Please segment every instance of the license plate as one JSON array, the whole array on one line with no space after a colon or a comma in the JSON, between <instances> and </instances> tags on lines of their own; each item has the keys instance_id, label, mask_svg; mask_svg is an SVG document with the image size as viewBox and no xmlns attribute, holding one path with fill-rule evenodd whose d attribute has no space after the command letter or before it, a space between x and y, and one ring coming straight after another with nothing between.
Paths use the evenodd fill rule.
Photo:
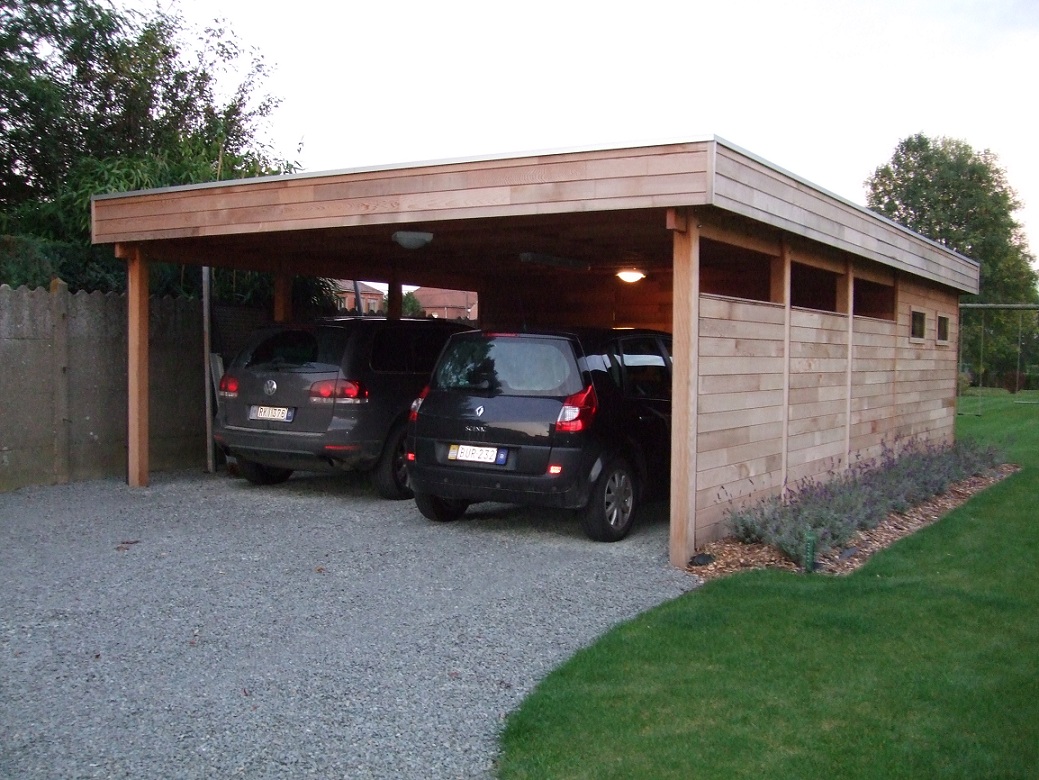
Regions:
<instances>
[{"instance_id":1,"label":"license plate","mask_svg":"<svg viewBox=\"0 0 1039 780\"><path fill-rule=\"evenodd\" d=\"M292 422L294 409L282 407L254 406L250 415L251 419Z\"/></svg>"},{"instance_id":2,"label":"license plate","mask_svg":"<svg viewBox=\"0 0 1039 780\"><path fill-rule=\"evenodd\" d=\"M480 447L468 445L451 444L448 455L449 460L455 460L469 462L488 463L502 465L507 461L507 450L493 447Z\"/></svg>"}]
</instances>

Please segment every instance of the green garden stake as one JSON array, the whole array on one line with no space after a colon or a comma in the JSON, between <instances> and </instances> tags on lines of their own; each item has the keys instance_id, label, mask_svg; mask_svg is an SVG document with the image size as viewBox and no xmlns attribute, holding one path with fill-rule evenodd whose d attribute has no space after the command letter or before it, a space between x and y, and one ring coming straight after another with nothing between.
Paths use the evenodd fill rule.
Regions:
<instances>
[{"instance_id":1,"label":"green garden stake","mask_svg":"<svg viewBox=\"0 0 1039 780\"><path fill-rule=\"evenodd\" d=\"M806 573L813 573L815 566L816 538L813 531L806 532L804 556L804 567Z\"/></svg>"}]
</instances>

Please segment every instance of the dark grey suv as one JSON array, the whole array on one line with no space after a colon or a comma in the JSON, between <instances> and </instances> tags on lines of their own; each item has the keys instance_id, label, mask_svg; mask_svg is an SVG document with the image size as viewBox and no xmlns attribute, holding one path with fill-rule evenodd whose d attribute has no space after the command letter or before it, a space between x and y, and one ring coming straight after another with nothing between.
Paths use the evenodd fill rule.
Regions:
<instances>
[{"instance_id":1,"label":"dark grey suv","mask_svg":"<svg viewBox=\"0 0 1039 780\"><path fill-rule=\"evenodd\" d=\"M408 467L418 509L429 519L444 521L458 518L472 502L491 501L578 509L584 531L595 540L616 541L627 535L635 519L637 508L644 495L666 492L670 481L671 339L668 333L646 330L583 329L564 333L464 333L452 337L440 358L429 385L411 407L408 446Z\"/></svg>"},{"instance_id":2,"label":"dark grey suv","mask_svg":"<svg viewBox=\"0 0 1039 780\"><path fill-rule=\"evenodd\" d=\"M256 333L228 367L219 384L219 402L214 431L215 442L227 454L235 457L241 474L255 484L271 484L287 480L294 470L326 471L345 470L370 471L377 490L384 497L397 499L411 497L404 460L404 439L409 405L427 382L436 359L449 336L468 327L438 320L390 320L383 318L357 317L325 320L314 324L274 326Z\"/></svg>"}]
</instances>

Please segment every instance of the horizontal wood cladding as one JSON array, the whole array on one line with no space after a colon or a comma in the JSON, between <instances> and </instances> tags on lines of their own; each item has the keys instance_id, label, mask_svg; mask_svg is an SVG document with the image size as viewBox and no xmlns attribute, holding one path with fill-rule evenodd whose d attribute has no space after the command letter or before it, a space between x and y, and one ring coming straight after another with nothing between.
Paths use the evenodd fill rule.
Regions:
<instances>
[{"instance_id":1,"label":"horizontal wood cladding","mask_svg":"<svg viewBox=\"0 0 1039 780\"><path fill-rule=\"evenodd\" d=\"M899 336L896 340L896 378L892 401L897 410L896 429L900 436L945 442L950 436L955 422L955 403L958 360L955 345L959 330L958 299L951 291L913 278L902 278L899 285L896 317ZM925 319L924 338L919 340L906 338L910 331L913 311L924 313ZM950 341L942 344L937 341L937 315L949 316Z\"/></svg>"},{"instance_id":2,"label":"horizontal wood cladding","mask_svg":"<svg viewBox=\"0 0 1039 780\"><path fill-rule=\"evenodd\" d=\"M634 285L624 283L611 274L584 277L579 284L546 284L527 288L521 285L496 285L480 291L481 326L492 328L545 328L595 326L646 328L670 331L672 314L672 281L669 273L654 273L653 277L645 279Z\"/></svg>"},{"instance_id":3,"label":"horizontal wood cladding","mask_svg":"<svg viewBox=\"0 0 1039 780\"><path fill-rule=\"evenodd\" d=\"M697 472L695 478L698 538L711 539L724 535L724 508L755 500L776 490L782 485L784 452L784 375L786 360L785 327L786 311L782 305L753 302L720 296L702 295L699 300L699 367L697 409Z\"/></svg>"},{"instance_id":4,"label":"horizontal wood cladding","mask_svg":"<svg viewBox=\"0 0 1039 780\"><path fill-rule=\"evenodd\" d=\"M845 452L848 414L849 315L792 308L790 315L790 349L789 378L791 390L787 415L787 443L786 482L791 485L802 479L820 477L841 466ZM814 398L804 391L818 391L818 397Z\"/></svg>"},{"instance_id":5,"label":"horizontal wood cladding","mask_svg":"<svg viewBox=\"0 0 1039 780\"><path fill-rule=\"evenodd\" d=\"M584 211L698 205L707 202L707 142L691 144L431 165L406 168L246 181L98 199L94 200L94 243L111 243L248 232L266 232L375 224L418 222Z\"/></svg>"},{"instance_id":6,"label":"horizontal wood cladding","mask_svg":"<svg viewBox=\"0 0 1039 780\"><path fill-rule=\"evenodd\" d=\"M696 498L698 538L713 539L727 532L723 522L726 510L772 495L803 480L825 479L859 459L876 459L897 442L912 439L951 442L955 416L956 350L958 323L955 292L948 286L900 275L894 320L885 320L707 295L700 296ZM927 313L924 339L909 338L913 310ZM949 316L950 344L937 342L937 315Z\"/></svg>"},{"instance_id":7,"label":"horizontal wood cladding","mask_svg":"<svg viewBox=\"0 0 1039 780\"><path fill-rule=\"evenodd\" d=\"M718 144L716 154L713 205L789 232L878 262L969 293L977 293L979 276L977 264L897 226L881 217L822 191L727 145Z\"/></svg>"}]
</instances>

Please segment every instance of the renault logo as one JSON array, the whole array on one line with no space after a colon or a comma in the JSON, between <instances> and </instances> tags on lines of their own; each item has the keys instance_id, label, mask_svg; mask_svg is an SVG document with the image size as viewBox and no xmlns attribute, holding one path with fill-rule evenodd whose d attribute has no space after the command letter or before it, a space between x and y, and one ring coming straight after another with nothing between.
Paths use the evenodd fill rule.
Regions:
<instances>
[{"instance_id":1,"label":"renault logo","mask_svg":"<svg viewBox=\"0 0 1039 780\"><path fill-rule=\"evenodd\" d=\"M481 404L481 406L478 406L475 410L476 415L479 417L484 413L484 408Z\"/></svg>"},{"instance_id":2,"label":"renault logo","mask_svg":"<svg viewBox=\"0 0 1039 780\"><path fill-rule=\"evenodd\" d=\"M268 379L264 384L263 390L265 394L269 396L273 396L277 390L277 384L274 380Z\"/></svg>"}]
</instances>

